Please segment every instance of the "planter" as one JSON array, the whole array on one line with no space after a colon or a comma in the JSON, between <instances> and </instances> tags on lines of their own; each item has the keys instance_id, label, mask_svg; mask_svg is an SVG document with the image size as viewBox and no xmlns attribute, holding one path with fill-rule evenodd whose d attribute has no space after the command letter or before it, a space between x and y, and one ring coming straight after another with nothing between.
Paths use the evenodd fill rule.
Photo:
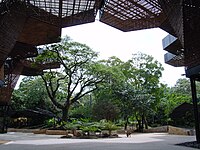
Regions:
<instances>
[{"instance_id":1,"label":"planter","mask_svg":"<svg viewBox=\"0 0 200 150\"><path fill-rule=\"evenodd\" d=\"M69 133L67 131L63 130L46 130L46 134L49 135L67 135Z\"/></svg>"}]
</instances>

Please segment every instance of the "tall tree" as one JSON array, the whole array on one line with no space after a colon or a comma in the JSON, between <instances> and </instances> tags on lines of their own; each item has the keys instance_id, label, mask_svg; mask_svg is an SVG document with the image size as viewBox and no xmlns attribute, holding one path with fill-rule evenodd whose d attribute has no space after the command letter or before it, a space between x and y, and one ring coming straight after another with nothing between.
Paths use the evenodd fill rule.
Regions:
<instances>
[{"instance_id":1,"label":"tall tree","mask_svg":"<svg viewBox=\"0 0 200 150\"><path fill-rule=\"evenodd\" d=\"M141 126L143 130L144 123L146 128L148 127L147 122L147 114L151 112L151 111L155 111L160 101L160 100L162 93L160 81L160 79L162 75L163 68L161 64L151 56L146 54L141 53L137 53L135 54L134 54L131 60L130 59L131 64L137 69L132 73L136 75L134 76L133 77L132 83L135 87L136 93L136 103L138 112L136 115L137 118L141 118Z\"/></svg>"},{"instance_id":2,"label":"tall tree","mask_svg":"<svg viewBox=\"0 0 200 150\"><path fill-rule=\"evenodd\" d=\"M103 62L108 66L112 73L108 81L104 85L102 91L107 89L107 92L102 92L104 97L116 97L112 99L119 102L117 103L121 109L121 114L126 122L125 129L128 122L128 118L134 113L142 129L145 123L147 128L147 114L155 110L159 102L162 91L160 89L161 85L159 80L162 74L163 67L158 61L154 60L151 56L141 53L133 54L133 58L125 62L121 61L119 58L113 57L108 59ZM100 90L97 91L100 92Z\"/></svg>"},{"instance_id":3,"label":"tall tree","mask_svg":"<svg viewBox=\"0 0 200 150\"><path fill-rule=\"evenodd\" d=\"M126 121L132 110L133 109L129 107L133 107L129 104L130 95L126 93L128 89L126 85L127 85L127 75L130 70L130 65L125 62L124 62L115 56L111 57L107 60L102 61L109 69L110 72L109 77L106 82L102 85L102 84L97 92L95 92L97 97L97 101L103 100L102 101L111 103L112 102L114 106L115 105L117 104L121 111L120 113L122 118L123 117Z\"/></svg>"},{"instance_id":4,"label":"tall tree","mask_svg":"<svg viewBox=\"0 0 200 150\"><path fill-rule=\"evenodd\" d=\"M100 61L101 64L105 66L106 66L106 70L104 70L105 75L106 73L106 78L104 78L104 81L106 82L102 82L99 86L97 91L94 91L94 99L93 112L93 116L94 118L100 120L98 119L116 120L119 115L120 111L119 106L116 104L118 103L117 101L118 97L116 97L114 89L114 87L119 87L123 81L124 79L124 75L121 71L119 67L120 64L124 64L123 63L119 58L113 56L107 60L104 60Z\"/></svg>"},{"instance_id":5,"label":"tall tree","mask_svg":"<svg viewBox=\"0 0 200 150\"><path fill-rule=\"evenodd\" d=\"M118 89L118 93L120 96L122 101L121 104L121 108L124 108L126 116L127 119L130 114L130 112L134 113L139 125L140 130L142 130L144 126L148 128L147 119L147 115L155 111L159 103L160 97L162 94L161 85L159 80L162 75L162 71L163 69L162 65L151 56L141 53L137 53L133 55L132 59L131 59L126 62L121 66L121 70L125 76L125 81L123 85Z\"/></svg>"},{"instance_id":6,"label":"tall tree","mask_svg":"<svg viewBox=\"0 0 200 150\"><path fill-rule=\"evenodd\" d=\"M92 49L85 45L71 40L67 36L59 43L55 44L46 46L46 47L42 55L37 58L37 61L43 61L51 59L53 61L59 62L62 67L58 70L48 70L42 77L45 84L46 89L50 99L57 108L62 110L62 120L68 120L68 114L70 106L77 102L80 99L87 94L88 94L97 89L97 85L103 81L104 75L102 75L102 70L104 70L104 66L100 64L96 61L97 57L97 53L92 50ZM64 96L62 101L58 101L57 96L56 98L57 93L62 90ZM61 82L65 85L64 89L61 89Z\"/></svg>"}]
</instances>

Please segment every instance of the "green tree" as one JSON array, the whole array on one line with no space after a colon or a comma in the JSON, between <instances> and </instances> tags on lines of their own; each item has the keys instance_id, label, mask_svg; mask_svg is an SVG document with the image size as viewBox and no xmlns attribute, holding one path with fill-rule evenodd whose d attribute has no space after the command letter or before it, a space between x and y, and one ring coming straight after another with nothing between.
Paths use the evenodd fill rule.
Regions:
<instances>
[{"instance_id":1,"label":"green tree","mask_svg":"<svg viewBox=\"0 0 200 150\"><path fill-rule=\"evenodd\" d=\"M159 80L162 74L163 66L157 61L150 56L142 53L138 53L133 55L132 59L125 62L121 61L118 57L112 57L102 63L108 66L111 73L109 78L107 82L103 85L100 86L104 87L97 92L102 92L102 98L107 99L105 98L113 99L114 102L119 104L118 105L121 110L121 116L125 121L125 129L128 122L129 117L133 115L137 118L139 125L142 130L144 123L148 128L147 119L147 114L152 113L156 110L160 101L162 95L161 85Z\"/></svg>"},{"instance_id":2,"label":"green tree","mask_svg":"<svg viewBox=\"0 0 200 150\"><path fill-rule=\"evenodd\" d=\"M66 121L69 115L69 111L70 107L84 96L88 94L97 89L97 85L103 81L104 76L102 70L104 70L104 66L103 66L96 61L97 57L97 53L95 52L87 46L78 42L74 42L67 37L59 43L51 45L46 46L44 53L37 58L37 61L43 61L51 59L53 63L55 61L61 64L61 68L58 70L50 70L42 76L49 97L53 103L58 109L62 110L62 119ZM62 101L58 101L56 95L62 89L64 97ZM65 83L65 87L61 89L61 82ZM60 77L57 72L62 73Z\"/></svg>"},{"instance_id":3,"label":"green tree","mask_svg":"<svg viewBox=\"0 0 200 150\"><path fill-rule=\"evenodd\" d=\"M149 127L148 126L147 118L147 114L151 113L151 112L156 110L160 101L160 99L163 94L161 88L160 79L162 75L163 68L161 64L152 57L152 56L141 53L136 53L138 54L134 54L130 62L135 69L132 73L132 78L130 75L131 81L130 79L131 83L135 88L135 103L136 117L138 121L139 125L139 127L143 129L145 123L145 128Z\"/></svg>"},{"instance_id":4,"label":"green tree","mask_svg":"<svg viewBox=\"0 0 200 150\"><path fill-rule=\"evenodd\" d=\"M126 78L122 70L124 62L122 61L118 58L113 56L106 60L100 62L107 66L107 75L106 82L103 83L99 85L98 91L96 91L94 92L96 103L93 108L95 117L101 119L105 119L110 120L112 121L117 119L117 116L118 118L120 114L124 114L123 113L120 103L122 101L118 100L122 97L119 97L117 90L122 88L119 87L122 87L126 79Z\"/></svg>"}]
</instances>

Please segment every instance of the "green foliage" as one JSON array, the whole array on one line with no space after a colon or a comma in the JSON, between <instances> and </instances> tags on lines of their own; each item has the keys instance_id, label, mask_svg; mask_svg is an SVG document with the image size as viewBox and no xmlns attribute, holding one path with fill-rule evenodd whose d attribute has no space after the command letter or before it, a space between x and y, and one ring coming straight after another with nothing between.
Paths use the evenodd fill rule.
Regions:
<instances>
[{"instance_id":1,"label":"green foliage","mask_svg":"<svg viewBox=\"0 0 200 150\"><path fill-rule=\"evenodd\" d=\"M113 104L117 104L120 109L120 113L122 118L123 118L127 121L130 116L135 115L139 119L146 120L149 114L153 112L157 109L160 102L160 98L162 97L162 93L163 91L159 80L162 75L163 68L161 64L150 56L142 53L138 53L133 55L131 59L125 62L122 61L118 58L112 57L107 60L102 61L103 64L107 65L110 72L109 78L107 78L107 82L102 84L97 92L95 92L98 106L98 110L102 106L98 104L104 104L108 106L108 102L112 102ZM102 105L104 109L107 106L105 106ZM100 112L102 111L97 111ZM147 120L146 123L147 125Z\"/></svg>"},{"instance_id":2,"label":"green foliage","mask_svg":"<svg viewBox=\"0 0 200 150\"><path fill-rule=\"evenodd\" d=\"M93 114L92 112L94 119L99 120L104 119L112 121L116 120L118 118L120 111L119 107L115 104L108 98L104 97L103 99L97 100L93 106Z\"/></svg>"},{"instance_id":3,"label":"green foliage","mask_svg":"<svg viewBox=\"0 0 200 150\"><path fill-rule=\"evenodd\" d=\"M54 109L49 100L44 84L40 84L43 83L41 78L39 77L26 77L24 78L23 78L21 83L20 84L19 89L15 90L14 90L12 98L12 106L15 110L30 109L40 108L53 111Z\"/></svg>"},{"instance_id":4,"label":"green foliage","mask_svg":"<svg viewBox=\"0 0 200 150\"><path fill-rule=\"evenodd\" d=\"M74 119L74 120L71 121L73 122L68 122L65 124L65 128L69 130L75 130L80 129L81 125L82 127L82 122L78 120Z\"/></svg>"},{"instance_id":5,"label":"green foliage","mask_svg":"<svg viewBox=\"0 0 200 150\"><path fill-rule=\"evenodd\" d=\"M90 133L101 132L101 127L99 123L97 122L85 122L87 123L83 123L80 129L85 133L87 133L87 135L90 135Z\"/></svg>"},{"instance_id":6,"label":"green foliage","mask_svg":"<svg viewBox=\"0 0 200 150\"><path fill-rule=\"evenodd\" d=\"M21 110L26 109L25 103L27 102L24 102L24 99L20 97L20 96L16 90L14 90L13 94L12 92L12 96L11 100L12 98L11 102L13 102L11 104L13 109L16 110Z\"/></svg>"},{"instance_id":7,"label":"green foliage","mask_svg":"<svg viewBox=\"0 0 200 150\"><path fill-rule=\"evenodd\" d=\"M110 121L108 121L104 119L105 120L101 120L100 123L100 125L102 130L108 130L109 132L109 136L111 136L111 132L120 128L112 122Z\"/></svg>"},{"instance_id":8,"label":"green foliage","mask_svg":"<svg viewBox=\"0 0 200 150\"><path fill-rule=\"evenodd\" d=\"M81 129L83 132L87 132L89 136L90 132L101 132L101 130L97 127L95 125L89 124L86 126L82 126Z\"/></svg>"},{"instance_id":9,"label":"green foliage","mask_svg":"<svg viewBox=\"0 0 200 150\"><path fill-rule=\"evenodd\" d=\"M82 118L91 118L92 116L92 109L94 102L94 100L92 94L90 94L83 96L80 100L76 101L78 102L74 104L71 108L69 114L70 117L79 119Z\"/></svg>"},{"instance_id":10,"label":"green foliage","mask_svg":"<svg viewBox=\"0 0 200 150\"><path fill-rule=\"evenodd\" d=\"M56 127L54 126L58 125L58 120L56 118L52 118L47 120L46 119L45 123L47 127Z\"/></svg>"},{"instance_id":11,"label":"green foliage","mask_svg":"<svg viewBox=\"0 0 200 150\"><path fill-rule=\"evenodd\" d=\"M108 121L105 119L101 120L100 121L100 125L103 131L104 130L117 130L119 127L112 122L110 121Z\"/></svg>"}]
</instances>

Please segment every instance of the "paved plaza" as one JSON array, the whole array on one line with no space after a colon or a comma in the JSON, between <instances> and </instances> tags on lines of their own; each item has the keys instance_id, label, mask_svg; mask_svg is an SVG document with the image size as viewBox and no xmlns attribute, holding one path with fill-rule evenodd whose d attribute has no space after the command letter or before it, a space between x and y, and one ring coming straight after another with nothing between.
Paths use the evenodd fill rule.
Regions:
<instances>
[{"instance_id":1,"label":"paved plaza","mask_svg":"<svg viewBox=\"0 0 200 150\"><path fill-rule=\"evenodd\" d=\"M170 135L166 133L158 133L138 134L134 134L130 137L127 138L125 135L120 135L120 138L100 139L60 139L61 135L48 135L38 134L26 133L14 132L10 132L6 134L0 134L0 141L5 143L0 145L0 150L15 150L13 149L20 150L186 150L190 150L196 149L182 146L178 146L174 144L190 141L194 141L196 137L192 136L184 136Z\"/></svg>"}]
</instances>

